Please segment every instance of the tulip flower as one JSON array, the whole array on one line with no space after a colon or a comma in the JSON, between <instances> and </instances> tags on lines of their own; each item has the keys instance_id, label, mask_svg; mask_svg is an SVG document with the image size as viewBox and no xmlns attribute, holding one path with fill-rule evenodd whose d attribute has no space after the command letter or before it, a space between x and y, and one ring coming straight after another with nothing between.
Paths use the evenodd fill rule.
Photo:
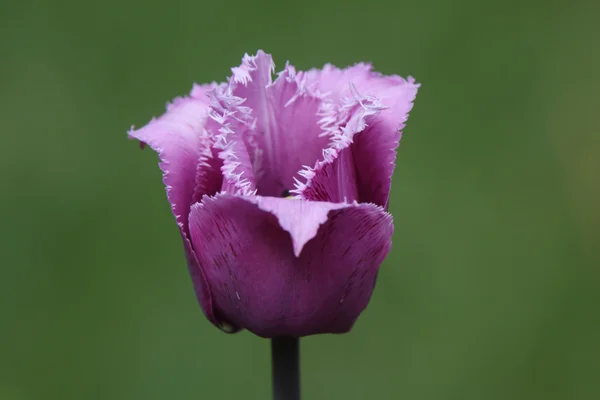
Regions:
<instances>
[{"instance_id":1,"label":"tulip flower","mask_svg":"<svg viewBox=\"0 0 600 400\"><path fill-rule=\"evenodd\" d=\"M180 231L190 272L199 303L208 320L228 333L246 329L264 338L297 337L323 333L343 333L349 331L369 302L380 265L390 250L393 230L392 216L387 212L397 147L419 85L413 79L382 75L373 71L370 65L362 63L343 69L330 65L302 72L288 64L273 78L274 64L270 55L260 51L254 56L245 55L240 66L233 68L228 82L195 85L188 96L177 98L168 105L165 113L138 130L132 129L128 135L158 152L168 199Z\"/></svg>"}]
</instances>

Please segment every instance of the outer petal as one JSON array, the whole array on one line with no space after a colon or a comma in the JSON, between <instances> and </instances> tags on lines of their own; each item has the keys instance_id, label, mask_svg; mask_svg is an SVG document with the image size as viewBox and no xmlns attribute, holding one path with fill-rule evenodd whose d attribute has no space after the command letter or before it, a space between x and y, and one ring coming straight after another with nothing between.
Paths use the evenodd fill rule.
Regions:
<instances>
[{"instance_id":1,"label":"outer petal","mask_svg":"<svg viewBox=\"0 0 600 400\"><path fill-rule=\"evenodd\" d=\"M246 99L244 105L252 109L254 119L252 128L248 132L247 141L255 145L256 151L252 151L252 161L257 180L258 191L264 195L280 197L285 190L292 189L296 175L304 165L311 165L320 158L322 150L328 145L329 139L322 135L319 112L322 104L321 98L304 90L294 68L288 64L273 83L271 76L274 66L271 56L259 50L256 56L245 56L241 66L232 69L233 74L230 80L230 87L234 95Z\"/></svg>"},{"instance_id":2,"label":"outer petal","mask_svg":"<svg viewBox=\"0 0 600 400\"><path fill-rule=\"evenodd\" d=\"M219 325L213 313L211 295L203 271L199 268L197 259L189 238L188 217L193 198L215 194L221 186L222 179L220 166L210 150L211 140L204 129L208 115L208 99L204 94L215 85L203 86L195 85L191 98L179 98L167 106L167 112L140 129L128 131L129 136L138 140L143 144L147 144L159 154L160 167L164 174L163 181L166 187L167 195L182 236L188 266L199 302L208 319Z\"/></svg>"},{"instance_id":3,"label":"outer petal","mask_svg":"<svg viewBox=\"0 0 600 400\"><path fill-rule=\"evenodd\" d=\"M177 98L172 103L167 105L167 112L138 130L131 129L128 133L129 137L137 139L143 144L147 144L160 155L160 167L164 174L163 179L172 208L178 224L187 232L187 220L195 188L197 169L201 157L210 146L204 133L204 129L208 116L208 98L200 96L189 98ZM196 86L193 91L197 93L204 87Z\"/></svg>"},{"instance_id":4,"label":"outer petal","mask_svg":"<svg viewBox=\"0 0 600 400\"><path fill-rule=\"evenodd\" d=\"M367 305L373 289L378 268L390 249L393 228L391 216L379 207L369 204L336 204L272 198L219 196L212 198L205 197L202 202L193 206L190 216L190 230L199 261L211 288L215 310L223 319L240 328L245 328L262 337L285 336L302 336L320 333L342 333L350 330L355 320Z\"/></svg>"}]
</instances>

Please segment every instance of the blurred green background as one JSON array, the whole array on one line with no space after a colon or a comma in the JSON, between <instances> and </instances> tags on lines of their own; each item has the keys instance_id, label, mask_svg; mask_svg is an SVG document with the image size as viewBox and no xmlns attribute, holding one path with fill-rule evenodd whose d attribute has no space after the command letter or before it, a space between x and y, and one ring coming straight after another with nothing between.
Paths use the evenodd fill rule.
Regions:
<instances>
[{"instance_id":1,"label":"blurred green background","mask_svg":"<svg viewBox=\"0 0 600 400\"><path fill-rule=\"evenodd\" d=\"M600 47L600 2L434 0L377 2L305 0L294 5L268 1L36 1L3 0L0 6L0 251L0 399L265 399L270 397L269 343L247 333L226 336L205 321L192 290L175 224L165 197L155 154L126 139L126 130L162 113L166 101L189 90L193 82L224 80L245 52L271 51L280 69L288 59L301 70L331 62L340 66L370 60L380 72L415 76L422 85L401 145L391 207L396 222L395 247L383 267L373 300L350 335L310 337L303 341L303 391L306 399L600 399L600 142Z\"/></svg>"}]
</instances>

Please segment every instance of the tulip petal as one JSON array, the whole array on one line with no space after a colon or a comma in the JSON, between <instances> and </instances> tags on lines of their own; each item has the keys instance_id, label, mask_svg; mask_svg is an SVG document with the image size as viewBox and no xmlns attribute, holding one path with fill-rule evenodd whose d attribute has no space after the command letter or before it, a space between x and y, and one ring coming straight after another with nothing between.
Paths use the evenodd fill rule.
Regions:
<instances>
[{"instance_id":1,"label":"tulip petal","mask_svg":"<svg viewBox=\"0 0 600 400\"><path fill-rule=\"evenodd\" d=\"M401 136L401 131L408 116L419 85L411 77L407 80L397 76L386 76L373 72L369 64L359 64L345 69L339 69L327 64L322 71L316 70L308 71L303 78L306 86L329 95L325 99L332 102L325 117L328 121L327 129L333 138L333 142L325 157L312 168L307 168L300 173L308 180L295 186L295 192L305 199L328 201L348 201L371 202L387 208L392 176L395 165L396 152ZM350 165L354 165L354 170L350 171Z\"/></svg>"},{"instance_id":2,"label":"tulip petal","mask_svg":"<svg viewBox=\"0 0 600 400\"><path fill-rule=\"evenodd\" d=\"M218 157L222 160L223 184L221 192L239 195L253 195L256 190L256 183L253 166L250 159L247 144L244 140L244 136L251 126L252 120L250 116L251 110L243 105L244 99L232 95L227 87L219 87L209 93L210 101L210 120L207 124L215 139L214 147L218 152Z\"/></svg>"},{"instance_id":3,"label":"tulip petal","mask_svg":"<svg viewBox=\"0 0 600 400\"><path fill-rule=\"evenodd\" d=\"M331 64L327 64L321 69L312 69L305 72L302 77L305 86L312 91L325 95L327 99L337 103L354 96L352 86L361 93L376 96L382 90L404 81L404 79L395 75L386 76L372 70L372 65L367 63L359 63L352 66L340 69Z\"/></svg>"},{"instance_id":4,"label":"tulip petal","mask_svg":"<svg viewBox=\"0 0 600 400\"><path fill-rule=\"evenodd\" d=\"M209 145L203 132L208 116L208 98L198 97L178 98L168 105L166 113L159 118L153 120L143 127L137 130L132 129L128 132L128 136L148 145L159 154L160 161L159 165L164 174L163 181L166 187L168 197L178 224L182 225L187 231L187 219L195 187L198 164ZM201 89L195 87L196 93Z\"/></svg>"},{"instance_id":5,"label":"tulip petal","mask_svg":"<svg viewBox=\"0 0 600 400\"><path fill-rule=\"evenodd\" d=\"M355 162L360 202L371 202L388 209L389 198L397 151L404 126L420 85L415 83L414 78L410 77L406 80L379 92L380 103L385 104L388 108L375 115L366 118L367 128L354 137L354 143L351 147Z\"/></svg>"},{"instance_id":6,"label":"tulip petal","mask_svg":"<svg viewBox=\"0 0 600 400\"><path fill-rule=\"evenodd\" d=\"M211 120L207 119L204 129L199 133L203 144L200 150L200 153L196 168L195 187L191 204L193 204L201 200L204 195L212 195L220 191L223 182L222 175L217 171L221 171L223 162L218 156L219 151L214 147L216 139L214 135L209 128ZM208 103L210 99L210 94L223 85L214 82L208 85L202 85L194 84L190 96Z\"/></svg>"},{"instance_id":7,"label":"tulip petal","mask_svg":"<svg viewBox=\"0 0 600 400\"><path fill-rule=\"evenodd\" d=\"M256 56L245 56L240 67L232 69L233 74L230 80L230 88L235 96L246 99L244 106L252 109L254 120L251 129L247 131L246 140L254 145L256 149L251 152L259 194L278 197L287 190L292 189L298 172L305 165L311 165L321 157L322 150L328 145L329 139L322 135L319 112L322 104L321 98L305 90L293 66L288 64L273 82L271 75L275 69L271 56L259 50Z\"/></svg>"},{"instance_id":8,"label":"tulip petal","mask_svg":"<svg viewBox=\"0 0 600 400\"><path fill-rule=\"evenodd\" d=\"M390 249L393 229L392 218L382 208L372 204L337 204L273 198L218 195L214 197L205 197L202 202L194 205L190 214L190 232L200 265L210 285L215 312L224 320L237 327L247 329L262 337L287 336L302 336L320 333L342 333L350 330L355 320L367 305L373 289L378 269Z\"/></svg>"},{"instance_id":9,"label":"tulip petal","mask_svg":"<svg viewBox=\"0 0 600 400\"><path fill-rule=\"evenodd\" d=\"M218 155L218 150L214 146L214 138L210 137L206 137L207 146L202 148L197 164L195 182L195 187L191 203L191 205L201 200L204 195L211 195L215 194L221 190L223 183L223 177L221 173L223 162Z\"/></svg>"},{"instance_id":10,"label":"tulip petal","mask_svg":"<svg viewBox=\"0 0 600 400\"><path fill-rule=\"evenodd\" d=\"M340 202L359 201L359 188L357 179L356 162L350 147L353 143L354 135L366 128L366 118L376 114L385 108L375 98L359 97L355 99L348 99L342 107L335 105L331 110L329 117L328 132L332 139L330 147L323 152L323 160L317 162L313 168L307 167L299 173L307 179L306 183L297 182L294 192L304 199L318 201Z\"/></svg>"},{"instance_id":11,"label":"tulip petal","mask_svg":"<svg viewBox=\"0 0 600 400\"><path fill-rule=\"evenodd\" d=\"M204 129L208 116L208 98L204 95L216 85L212 84L203 86L195 85L191 97L179 98L167 106L167 112L138 130L129 130L128 135L149 146L159 154L161 168L168 198L182 237L188 267L199 302L207 318L215 324L219 324L213 313L210 291L189 239L189 231L188 220L190 208L194 198L200 198L205 195L213 195L220 189L222 178L220 168L220 162L211 151L212 140Z\"/></svg>"}]
</instances>

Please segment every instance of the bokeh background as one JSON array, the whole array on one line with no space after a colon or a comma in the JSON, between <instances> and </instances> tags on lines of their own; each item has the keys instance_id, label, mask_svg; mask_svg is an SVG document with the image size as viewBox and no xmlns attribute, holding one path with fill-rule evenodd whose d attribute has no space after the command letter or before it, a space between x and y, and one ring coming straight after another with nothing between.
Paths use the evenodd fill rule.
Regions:
<instances>
[{"instance_id":1,"label":"bokeh background","mask_svg":"<svg viewBox=\"0 0 600 400\"><path fill-rule=\"evenodd\" d=\"M393 252L384 264L373 300L349 335L309 337L302 341L303 388L306 399L600 399L600 133L598 121L600 106L600 2L433 0L411 1L308 0L293 3L266 1L53 1L3 0L0 8L0 400L75 399L265 399L270 397L269 343L247 333L224 335L205 320L195 301L176 227L165 197L155 154L125 139L130 125L140 126L163 111L166 101L189 90L193 82L224 80L245 52L271 51L279 68L289 59L301 70L331 62L340 66L370 60L381 72L415 76L422 85L401 144L391 206L397 224Z\"/></svg>"}]
</instances>

